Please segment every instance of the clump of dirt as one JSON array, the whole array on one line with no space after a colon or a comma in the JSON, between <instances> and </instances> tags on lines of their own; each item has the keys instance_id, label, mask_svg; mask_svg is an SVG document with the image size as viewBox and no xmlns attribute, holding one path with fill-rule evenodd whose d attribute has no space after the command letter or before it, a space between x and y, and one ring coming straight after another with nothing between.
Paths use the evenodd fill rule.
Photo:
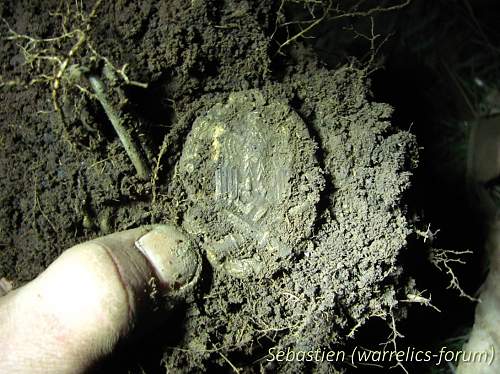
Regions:
<instances>
[{"instance_id":1,"label":"clump of dirt","mask_svg":"<svg viewBox=\"0 0 500 374\"><path fill-rule=\"evenodd\" d=\"M271 347L311 350L344 343L351 330L373 316L389 318L397 303L397 295L404 296L409 286L402 280L397 258L412 231L406 219L402 196L409 187L411 173L417 159L415 139L410 133L397 130L389 122L392 110L388 105L370 102L366 81L362 71L348 67L333 72L317 68L313 73L293 73L285 82L269 85L260 91L245 91L231 94L228 100L218 104L195 120L174 175L171 193L184 203L180 214L183 226L196 237L211 266L204 279L210 286L198 304L192 306L180 350L167 351L164 360L168 368L182 367L205 368L207 364L225 366L227 357L238 367L247 365ZM287 362L294 370L303 367L305 363ZM256 366L276 368L264 361Z\"/></svg>"},{"instance_id":2,"label":"clump of dirt","mask_svg":"<svg viewBox=\"0 0 500 374\"><path fill-rule=\"evenodd\" d=\"M142 181L134 175L134 169L98 103L74 88L64 92L63 122L51 106L50 91L44 86L23 83L2 91L0 164L2 168L0 226L0 274L20 284L34 277L66 247L99 235L144 224L171 221L183 226L198 243L205 261L194 303L185 306L183 331L174 348L166 348L163 359L166 369L192 371L234 366L250 369L276 369L277 363L261 360L269 348L318 349L345 344L359 326L374 315L387 320L404 312L396 302L405 296L410 285L397 261L411 231L403 198L417 161L415 137L390 125L391 107L371 101L366 70L351 64L333 71L321 67L301 49L294 52L301 62L285 61L279 74L271 73L272 2L232 1L225 2L171 1L158 3L102 3L90 35L96 49L117 65L129 63L130 79L150 83L148 89L125 87L121 110L138 117L134 130L154 171L151 181ZM60 19L37 16L38 7L57 10L50 2L5 2L0 9L12 29L23 34L54 36L61 31ZM2 76L28 83L39 72L21 64L20 50L11 42L3 40ZM284 362L281 370L301 370L307 365L327 370L326 363ZM90 61L89 52L82 50L77 58Z\"/></svg>"}]
</instances>

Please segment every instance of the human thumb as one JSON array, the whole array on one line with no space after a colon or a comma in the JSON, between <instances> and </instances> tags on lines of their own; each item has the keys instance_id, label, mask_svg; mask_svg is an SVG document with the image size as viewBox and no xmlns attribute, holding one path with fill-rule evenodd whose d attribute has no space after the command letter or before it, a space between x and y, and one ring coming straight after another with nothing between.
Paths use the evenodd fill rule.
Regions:
<instances>
[{"instance_id":1,"label":"human thumb","mask_svg":"<svg viewBox=\"0 0 500 374\"><path fill-rule=\"evenodd\" d=\"M187 292L197 279L201 264L198 253L189 237L172 225L159 225L128 230L103 237L72 247L66 251L32 282L0 298L0 334L4 343L0 355L0 372L19 373L74 373L85 372L100 359L113 351L118 342L128 335L135 325L141 325L141 317L151 312L159 294L179 295Z\"/></svg>"}]
</instances>

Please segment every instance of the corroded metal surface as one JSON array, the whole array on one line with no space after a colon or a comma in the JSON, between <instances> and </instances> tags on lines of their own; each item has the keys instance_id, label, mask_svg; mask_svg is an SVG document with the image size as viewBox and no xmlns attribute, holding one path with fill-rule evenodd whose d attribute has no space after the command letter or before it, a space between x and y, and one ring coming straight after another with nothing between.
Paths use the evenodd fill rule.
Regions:
<instances>
[{"instance_id":1,"label":"corroded metal surface","mask_svg":"<svg viewBox=\"0 0 500 374\"><path fill-rule=\"evenodd\" d=\"M285 104L278 102L267 102L258 91L247 91L231 95L227 103L214 106L207 114L197 119L184 147L177 174L184 185L189 199L192 204L186 215L184 224L187 230L194 234L203 236L207 256L212 265L236 277L259 276L269 272L269 264L298 251L298 243L310 234L316 214L316 206L323 183L321 173L314 156L315 147L302 120Z\"/></svg>"}]
</instances>

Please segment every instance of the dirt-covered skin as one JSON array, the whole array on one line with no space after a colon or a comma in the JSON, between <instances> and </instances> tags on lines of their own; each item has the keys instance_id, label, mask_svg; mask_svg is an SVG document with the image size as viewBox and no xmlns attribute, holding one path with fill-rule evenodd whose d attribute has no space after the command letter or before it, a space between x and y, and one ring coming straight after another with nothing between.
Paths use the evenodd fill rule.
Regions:
<instances>
[{"instance_id":1,"label":"dirt-covered skin","mask_svg":"<svg viewBox=\"0 0 500 374\"><path fill-rule=\"evenodd\" d=\"M175 340L176 348L165 348L162 365L174 372L200 372L208 369L231 370L229 362L247 372L263 370L301 371L305 363L269 363L263 358L271 347L306 349L337 347L347 342L349 334L373 315L387 319L402 312L396 300L405 298L408 285L397 262L411 231L402 201L416 163L416 145L413 136L390 125L391 107L371 101L365 72L350 65L334 71L318 67L313 58L310 63L287 61L275 75L271 70L272 2L230 1L102 2L89 35L96 49L118 67L128 62L129 79L149 83L148 89L123 85L122 111L136 118L133 133L142 146L154 173L150 182L137 179L131 163L98 102L71 86L60 96L64 118L55 113L47 85L30 84L1 87L0 133L0 275L19 285L33 278L64 249L83 240L116 230L171 220L183 226L198 243L205 259L195 304L186 306L183 333ZM60 18L46 16L59 2L10 1L0 4L0 12L14 31L44 38L61 34ZM13 41L1 39L1 80L17 79L28 83L38 71L23 64L23 54ZM80 50L72 63L91 62L90 51ZM318 372L345 367L317 362Z\"/></svg>"}]
</instances>

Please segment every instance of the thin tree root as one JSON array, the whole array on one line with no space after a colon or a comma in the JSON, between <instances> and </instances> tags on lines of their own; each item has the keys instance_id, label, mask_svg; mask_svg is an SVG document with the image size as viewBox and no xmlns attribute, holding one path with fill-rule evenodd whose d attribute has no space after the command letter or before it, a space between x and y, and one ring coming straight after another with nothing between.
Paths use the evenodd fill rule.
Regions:
<instances>
[{"instance_id":1,"label":"thin tree root","mask_svg":"<svg viewBox=\"0 0 500 374\"><path fill-rule=\"evenodd\" d=\"M150 177L150 170L145 160L133 139L130 132L124 124L124 115L115 109L108 100L106 93L106 88L103 82L96 75L92 75L87 77L97 99L101 104L106 114L119 137L120 140L124 147L127 154L136 170L137 174L141 179L146 180Z\"/></svg>"}]
</instances>

